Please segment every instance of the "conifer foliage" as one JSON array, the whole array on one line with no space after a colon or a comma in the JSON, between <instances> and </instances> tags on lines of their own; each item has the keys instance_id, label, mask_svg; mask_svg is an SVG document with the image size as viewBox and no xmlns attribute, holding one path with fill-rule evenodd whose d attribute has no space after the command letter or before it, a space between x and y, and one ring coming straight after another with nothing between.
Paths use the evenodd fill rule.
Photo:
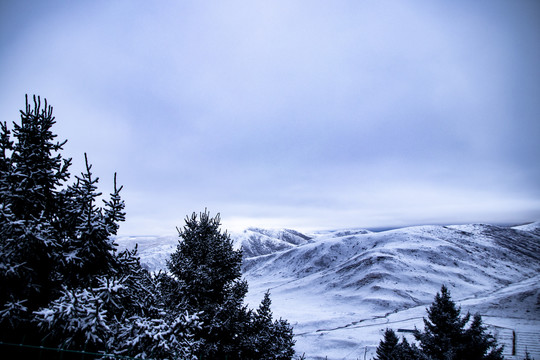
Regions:
<instances>
[{"instance_id":1,"label":"conifer foliage","mask_svg":"<svg viewBox=\"0 0 540 360\"><path fill-rule=\"evenodd\" d=\"M26 347L14 347L9 344L49 347L157 359L192 359L199 346L193 335L201 328L198 316L184 311L166 312L158 281L141 266L136 250L117 253L114 236L125 217L123 201L114 175L114 187L109 199L99 206L98 178L92 174L90 165L85 153L85 170L71 185L67 184L71 159L63 159L60 153L65 142L56 142L52 127L55 123L51 107L34 95L33 106L27 100L19 123L15 122L11 131L6 122L0 125L0 348L3 357L14 358ZM54 358L69 358L69 353L43 353L41 349L37 354L22 353L25 357Z\"/></svg>"},{"instance_id":2,"label":"conifer foliage","mask_svg":"<svg viewBox=\"0 0 540 360\"><path fill-rule=\"evenodd\" d=\"M26 100L25 110L21 111L21 121L13 124L13 141L6 122L1 127L1 138L0 207L0 324L5 331L5 326L21 329L28 328L31 313L47 303L56 295L62 281L63 239L58 232L63 220L59 215L62 195L60 188L69 177L68 168L72 160L64 160L59 153L64 143L54 142L55 136L50 129L55 122L51 107L46 104L42 109L40 98L34 97L34 107Z\"/></svg>"},{"instance_id":3,"label":"conifer foliage","mask_svg":"<svg viewBox=\"0 0 540 360\"><path fill-rule=\"evenodd\" d=\"M249 327L250 335L246 353L246 358L259 359L290 359L294 354L293 348L294 344L292 328L286 320L281 319L273 320L273 315L271 311L271 305L270 292L266 292L262 301L258 309L252 313L251 323Z\"/></svg>"},{"instance_id":4,"label":"conifer foliage","mask_svg":"<svg viewBox=\"0 0 540 360\"><path fill-rule=\"evenodd\" d=\"M198 217L195 213L186 219L184 229L179 231L179 235L182 239L176 252L172 254L168 266L171 273L179 280L179 284L183 298L191 308L195 306L206 312L213 311L215 304L223 304L236 292L242 292L241 268L242 254L240 250L234 250L233 243L228 234L220 231L220 219L219 215L213 218L206 211Z\"/></svg>"},{"instance_id":5,"label":"conifer foliage","mask_svg":"<svg viewBox=\"0 0 540 360\"><path fill-rule=\"evenodd\" d=\"M461 310L452 300L447 287L443 285L440 292L436 294L434 301L427 311L428 317L424 319L424 331L415 331L414 335L419 344L419 348L414 344L410 345L404 337L400 343L393 329L387 329L376 351L377 355L376 360L472 360L502 360L502 346L498 346L494 337L488 332L479 314L474 314L472 321L469 313L461 317Z\"/></svg>"},{"instance_id":6,"label":"conifer foliage","mask_svg":"<svg viewBox=\"0 0 540 360\"><path fill-rule=\"evenodd\" d=\"M286 320L272 320L269 292L267 293L257 311L250 310L242 303L247 291L247 282L241 279L242 251L234 249L232 240L226 232L221 232L219 214L212 218L206 210L198 216L195 212L185 220L185 226L179 232L180 240L176 252L172 254L168 266L171 276L161 275L161 282L164 293L170 294L166 296L170 309L184 309L191 313L199 313L203 328L195 335L201 344L199 355L205 359L291 359L294 353L294 345L292 329Z\"/></svg>"},{"instance_id":7,"label":"conifer foliage","mask_svg":"<svg viewBox=\"0 0 540 360\"><path fill-rule=\"evenodd\" d=\"M250 310L242 303L247 291L247 282L241 279L242 251L234 249L229 234L221 232L219 215L213 218L207 212L189 217L180 233L181 240L168 265L170 273L151 274L142 268L136 249L117 253L114 238L121 222L125 219L124 204L114 175L114 190L101 206L97 180L85 153L85 170L69 185L71 159L63 159L61 153L64 142L54 142L52 107L45 102L43 109L40 97L34 97L33 108L27 98L20 120L10 129L6 123L0 124L0 351L5 358L19 357L24 346L47 347L139 358L166 359L291 359L294 353L292 327L284 320L273 320L268 293L257 311ZM21 353L29 357L69 359L71 353L45 353L40 349L36 354Z\"/></svg>"},{"instance_id":8,"label":"conifer foliage","mask_svg":"<svg viewBox=\"0 0 540 360\"><path fill-rule=\"evenodd\" d=\"M408 341L404 338L400 342L395 332L391 329L386 329L384 333L384 338L380 342L376 350L376 356L373 360L420 360L427 359L415 345L410 345Z\"/></svg>"},{"instance_id":9,"label":"conifer foliage","mask_svg":"<svg viewBox=\"0 0 540 360\"><path fill-rule=\"evenodd\" d=\"M493 360L502 359L502 347L498 347L497 343L491 334L487 333L479 314L475 314L469 328L465 328L470 320L470 314L461 317L461 311L452 300L447 287L443 285L440 292L436 294L433 304L427 310L428 318L424 320L424 332L417 331L415 337L420 342L420 346L424 353L434 360Z\"/></svg>"},{"instance_id":10,"label":"conifer foliage","mask_svg":"<svg viewBox=\"0 0 540 360\"><path fill-rule=\"evenodd\" d=\"M69 224L68 229L69 233L64 242L64 250L66 254L66 264L69 276L69 281L74 284L85 285L90 285L93 278L97 275L102 275L106 274L115 267L114 246L111 236L116 234L118 227L118 222L124 220L124 204L119 195L120 189L117 188L115 173L114 190L109 201L105 201L105 209L98 207L97 200L102 194L97 187L99 178L93 176L87 156L85 153L85 170L67 190L68 200L66 205Z\"/></svg>"}]
</instances>

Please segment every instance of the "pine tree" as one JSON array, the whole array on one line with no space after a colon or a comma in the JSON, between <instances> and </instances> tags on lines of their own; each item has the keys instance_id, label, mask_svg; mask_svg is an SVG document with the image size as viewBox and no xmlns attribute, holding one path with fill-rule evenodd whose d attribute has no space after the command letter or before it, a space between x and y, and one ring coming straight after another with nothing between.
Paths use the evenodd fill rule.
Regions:
<instances>
[{"instance_id":1,"label":"pine tree","mask_svg":"<svg viewBox=\"0 0 540 360\"><path fill-rule=\"evenodd\" d=\"M116 235L119 228L119 222L125 221L125 204L120 195L120 192L123 188L123 186L117 187L117 175L115 172L114 177L114 186L113 191L110 195L110 200L103 200L105 205L104 214L104 219L107 233L112 235Z\"/></svg>"},{"instance_id":2,"label":"pine tree","mask_svg":"<svg viewBox=\"0 0 540 360\"><path fill-rule=\"evenodd\" d=\"M400 343L395 331L391 329L385 329L383 340L381 340L376 350L376 356L373 360L429 360L414 344L412 345L403 337Z\"/></svg>"},{"instance_id":3,"label":"pine tree","mask_svg":"<svg viewBox=\"0 0 540 360\"><path fill-rule=\"evenodd\" d=\"M255 315L242 303L247 291L247 282L241 279L242 251L234 249L232 240L228 234L220 231L220 221L219 214L213 219L206 210L198 216L194 213L185 219L186 225L179 232L180 240L176 252L171 255L168 267L172 277L161 275L162 290L169 308L175 311L187 310L192 313L200 313L203 326L197 337L201 342L201 358L219 358L238 359L263 358L260 354L269 353L268 358L291 359L293 352L292 330L286 321L271 322L270 303L269 294ZM275 340L271 345L265 339L275 334ZM251 357L256 353L259 357Z\"/></svg>"},{"instance_id":4,"label":"pine tree","mask_svg":"<svg viewBox=\"0 0 540 360\"><path fill-rule=\"evenodd\" d=\"M66 272L68 283L80 286L89 285L93 277L114 272L116 266L114 254L115 248L111 236L116 234L118 227L118 221L124 221L123 208L124 204L119 195L119 190L116 185L116 174L114 183L115 188L110 201L104 201L107 207L105 211L96 204L98 199L102 194L96 190L99 178L93 176L91 170L92 166L88 162L88 157L85 153L85 172L76 178L76 183L67 189L68 199L65 205L68 209L67 213L69 224L64 243L65 260L67 267Z\"/></svg>"},{"instance_id":5,"label":"pine tree","mask_svg":"<svg viewBox=\"0 0 540 360\"><path fill-rule=\"evenodd\" d=\"M135 357L162 359L180 358L192 360L199 347L199 341L195 339L195 333L201 329L198 315L184 311L166 311L169 298L179 300L175 291L162 293L161 277L155 277L142 268L136 250L126 250L117 255L113 235L117 234L119 223L125 219L124 203L120 196L121 187L117 186L115 173L113 191L102 207L96 205L101 194L97 189L98 178L93 176L86 154L85 161L86 169L71 186L65 186L69 176L68 170L71 160L62 159L60 152L64 143L54 143L52 107L41 108L40 98L35 96L33 109L27 102L19 124L14 123L12 133L4 122L0 126L0 351L5 359L21 356L21 348L4 346L5 343L40 345L98 352L108 352ZM234 306L247 290L241 282L224 298L222 310ZM69 358L69 354L63 354L59 357Z\"/></svg>"},{"instance_id":6,"label":"pine tree","mask_svg":"<svg viewBox=\"0 0 540 360\"><path fill-rule=\"evenodd\" d=\"M39 97L34 96L34 108L32 109L27 97L25 111L21 111L21 119L20 124L14 123L13 135L16 139L11 156L13 171L9 174L10 192L12 211L17 219L30 220L42 219L54 221L57 208L57 190L69 177L68 169L71 163L71 159L63 159L60 153L66 141L54 143L56 135L52 133L51 128L55 123L55 119L52 114L53 108L47 105L46 99L43 110L41 106L41 101Z\"/></svg>"},{"instance_id":7,"label":"pine tree","mask_svg":"<svg viewBox=\"0 0 540 360\"><path fill-rule=\"evenodd\" d=\"M41 98L34 96L32 108L27 95L25 108L21 112L20 122L13 122L13 131L9 130L6 123L0 124L0 331L0 339L18 341L23 337L29 341L33 341L40 336L32 322L33 312L46 305L62 292L62 286L72 275L72 269L66 266L71 253L66 251L66 244L71 244L76 239L77 223L72 217L72 204L85 202L81 195L66 189L71 159L64 159L60 153L66 141L55 142L56 135L51 131L55 121L52 108L45 99L43 108ZM110 203L118 208L118 200L112 199ZM99 256L95 263L102 263L105 257ZM118 215L112 222L119 220Z\"/></svg>"},{"instance_id":8,"label":"pine tree","mask_svg":"<svg viewBox=\"0 0 540 360\"><path fill-rule=\"evenodd\" d=\"M171 273L176 276L185 290L184 292L189 306L197 306L203 311L223 303L234 287L238 286L241 275L241 268L242 254L240 250L234 250L232 241L227 233L223 233L219 230L220 224L219 213L215 218L211 218L208 212L200 213L199 219L194 212L190 218L186 218L184 229L179 231L179 236L183 239L179 243L176 252L172 254L168 266Z\"/></svg>"},{"instance_id":9,"label":"pine tree","mask_svg":"<svg viewBox=\"0 0 540 360\"><path fill-rule=\"evenodd\" d=\"M431 307L427 309L428 319L424 319L424 325L425 331L422 333L417 333L416 338L420 341L422 350L429 356L435 359L443 360L456 358L458 352L462 342L462 335L465 326L469 320L470 315L468 314L463 318L460 317L461 311L451 299L448 289L443 285L440 293L436 294L434 302Z\"/></svg>"},{"instance_id":10,"label":"pine tree","mask_svg":"<svg viewBox=\"0 0 540 360\"><path fill-rule=\"evenodd\" d=\"M170 272L174 277L174 282L169 279L163 282L167 287L178 292L168 295L169 303L176 311L188 310L194 313L201 313L203 324L203 330L197 335L205 342L201 352L204 358L229 357L233 356L235 345L239 338L237 325L239 320L246 316L242 303L244 297L247 292L247 284L241 280L241 251L234 250L232 241L228 234L220 231L220 220L219 215L213 218L206 211L198 217L196 213L186 218L184 228L178 232L181 240L167 265Z\"/></svg>"},{"instance_id":11,"label":"pine tree","mask_svg":"<svg viewBox=\"0 0 540 360\"><path fill-rule=\"evenodd\" d=\"M497 346L496 340L491 334L487 333L487 329L483 324L482 318L479 314L475 314L469 328L464 331L464 340L465 344L463 353L464 359L471 359L469 360L480 359L493 360L502 359L503 346Z\"/></svg>"},{"instance_id":12,"label":"pine tree","mask_svg":"<svg viewBox=\"0 0 540 360\"><path fill-rule=\"evenodd\" d=\"M292 329L288 322L282 319L277 320L273 320L273 315L271 309L271 301L269 292L267 290L261 303L256 311L251 313L252 318L248 333L244 340L246 341L244 348L243 358L250 359L291 359L294 354L293 348L294 344Z\"/></svg>"},{"instance_id":13,"label":"pine tree","mask_svg":"<svg viewBox=\"0 0 540 360\"><path fill-rule=\"evenodd\" d=\"M398 338L393 330L387 328L384 333L384 338L380 342L376 350L377 355L374 360L396 360L399 339Z\"/></svg>"},{"instance_id":14,"label":"pine tree","mask_svg":"<svg viewBox=\"0 0 540 360\"><path fill-rule=\"evenodd\" d=\"M23 334L30 338L34 336L30 322L32 312L48 302L60 291L61 277L58 267L61 242L56 230L62 220L57 216L60 202L59 189L69 175L68 170L71 160L62 158L60 151L65 142L54 142L55 136L50 129L56 121L52 115L52 107L46 104L42 109L40 97L34 97L34 108L29 104L27 96L25 110L21 112L21 123L13 123L13 141L5 123L1 127L0 144L1 148L0 175L1 214L0 219L0 324L2 331L2 338L16 338Z\"/></svg>"},{"instance_id":15,"label":"pine tree","mask_svg":"<svg viewBox=\"0 0 540 360\"><path fill-rule=\"evenodd\" d=\"M424 332L416 331L415 336L419 342L422 350L426 355L435 360L462 360L475 359L479 360L486 359L502 359L502 348L498 348L496 342L492 336L488 334L482 324L480 315L475 315L473 320L469 329L464 328L471 318L469 312L461 318L461 311L452 300L448 289L443 285L440 293L436 294L433 304L427 310L428 318L424 320Z\"/></svg>"}]
</instances>

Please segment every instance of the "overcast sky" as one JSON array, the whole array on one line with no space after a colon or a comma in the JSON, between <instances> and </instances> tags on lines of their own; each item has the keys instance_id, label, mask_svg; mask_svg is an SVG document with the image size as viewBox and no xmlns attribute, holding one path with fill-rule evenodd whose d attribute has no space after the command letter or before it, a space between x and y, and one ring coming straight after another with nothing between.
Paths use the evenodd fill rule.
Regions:
<instances>
[{"instance_id":1,"label":"overcast sky","mask_svg":"<svg viewBox=\"0 0 540 360\"><path fill-rule=\"evenodd\" d=\"M187 215L207 208L213 215L220 211L225 229L237 230L248 226L287 227L301 230L355 227L375 228L416 224L477 222L514 223L540 220L540 2L535 0L479 1L133 1L17 1L0 1L0 121L18 121L25 93L42 95L53 105L57 121L55 132L68 141L63 155L73 158L72 174L81 172L86 151L105 194L111 191L114 171L123 187L128 220L120 227L121 235L174 234Z\"/></svg>"}]
</instances>

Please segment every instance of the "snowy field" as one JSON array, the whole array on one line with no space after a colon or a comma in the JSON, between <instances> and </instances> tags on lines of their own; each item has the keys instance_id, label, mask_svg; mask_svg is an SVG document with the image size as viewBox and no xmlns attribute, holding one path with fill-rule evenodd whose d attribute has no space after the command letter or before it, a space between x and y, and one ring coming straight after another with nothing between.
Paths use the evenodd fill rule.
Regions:
<instances>
[{"instance_id":1,"label":"snowy field","mask_svg":"<svg viewBox=\"0 0 540 360\"><path fill-rule=\"evenodd\" d=\"M270 289L274 316L286 318L294 327L297 355L305 354L307 359L371 359L385 329L390 327L410 340L414 340L407 330L422 329L425 310L443 283L449 287L452 297L462 308L463 312L480 313L491 331L505 347L504 355L508 359L524 359L526 348L535 359L540 357L540 223L511 228L480 224L452 226L419 226L374 233L363 229L340 230L303 234L290 230L247 229L243 232L231 234L238 247L243 245L245 256L243 269L250 288L246 301L253 309L258 306L266 290ZM117 240L121 248L134 246L138 242L142 262L152 271L163 268L167 257L175 248L178 238L136 237L124 237Z\"/></svg>"}]
</instances>

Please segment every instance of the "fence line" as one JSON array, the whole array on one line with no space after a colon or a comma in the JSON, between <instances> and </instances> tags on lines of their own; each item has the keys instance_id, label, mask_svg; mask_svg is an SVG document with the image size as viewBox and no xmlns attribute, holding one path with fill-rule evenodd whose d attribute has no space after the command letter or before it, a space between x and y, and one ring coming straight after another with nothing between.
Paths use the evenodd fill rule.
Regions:
<instances>
[{"instance_id":1,"label":"fence line","mask_svg":"<svg viewBox=\"0 0 540 360\"><path fill-rule=\"evenodd\" d=\"M32 345L22 344L8 343L0 341L0 345L16 347L33 349L51 351L71 353L94 356L98 356L102 358L116 359L131 360L141 360L141 358L135 358L127 356L114 354L98 353L84 351L59 348L55 348L38 345ZM153 360L150 358L145 358L148 360Z\"/></svg>"}]
</instances>

